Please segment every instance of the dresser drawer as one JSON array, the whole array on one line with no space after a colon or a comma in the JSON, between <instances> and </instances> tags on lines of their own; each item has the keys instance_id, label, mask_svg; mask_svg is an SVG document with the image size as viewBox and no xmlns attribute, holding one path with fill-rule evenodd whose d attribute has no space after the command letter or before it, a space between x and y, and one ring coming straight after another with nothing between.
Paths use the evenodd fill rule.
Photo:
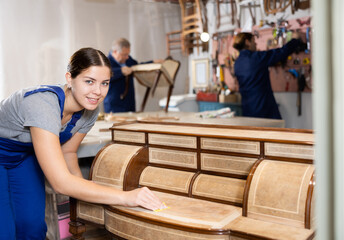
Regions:
<instances>
[{"instance_id":1,"label":"dresser drawer","mask_svg":"<svg viewBox=\"0 0 344 240\"><path fill-rule=\"evenodd\" d=\"M201 138L201 149L212 150L231 152L242 153L255 154L259 155L260 153L260 143L256 141L231 140L222 139L210 138Z\"/></svg>"},{"instance_id":2,"label":"dresser drawer","mask_svg":"<svg viewBox=\"0 0 344 240\"><path fill-rule=\"evenodd\" d=\"M194 173L190 172L176 170L154 167L146 167L142 173L140 177L139 185L143 186L152 187L171 191L175 191L183 193L188 193L190 184Z\"/></svg>"},{"instance_id":3,"label":"dresser drawer","mask_svg":"<svg viewBox=\"0 0 344 240\"><path fill-rule=\"evenodd\" d=\"M173 150L156 148L149 148L149 162L151 163L164 164L168 165L175 166L190 168L196 169L197 167L197 153L195 152L190 152Z\"/></svg>"},{"instance_id":4,"label":"dresser drawer","mask_svg":"<svg viewBox=\"0 0 344 240\"><path fill-rule=\"evenodd\" d=\"M241 204L243 201L243 195L246 181L245 180L216 176L204 174L200 174L196 179L193 186L192 193L193 195L198 196L214 199L232 202Z\"/></svg>"},{"instance_id":5,"label":"dresser drawer","mask_svg":"<svg viewBox=\"0 0 344 240\"><path fill-rule=\"evenodd\" d=\"M265 156L282 157L293 158L310 159L314 159L314 146L310 145L291 144L273 143L265 143Z\"/></svg>"},{"instance_id":6,"label":"dresser drawer","mask_svg":"<svg viewBox=\"0 0 344 240\"><path fill-rule=\"evenodd\" d=\"M140 143L144 144L145 142L145 133L139 132L120 131L118 131L114 130L116 131L113 132L114 136L114 141L122 141L127 142Z\"/></svg>"},{"instance_id":7,"label":"dresser drawer","mask_svg":"<svg viewBox=\"0 0 344 240\"><path fill-rule=\"evenodd\" d=\"M100 204L95 204L82 201L78 201L77 204L77 217L91 222L103 225L104 223L104 210L103 206L99 205Z\"/></svg>"},{"instance_id":8,"label":"dresser drawer","mask_svg":"<svg viewBox=\"0 0 344 240\"><path fill-rule=\"evenodd\" d=\"M246 176L248 175L251 168L258 158L239 157L233 156L213 154L208 154L202 153L201 156L201 168L202 170L218 172L228 173L242 175Z\"/></svg>"},{"instance_id":9,"label":"dresser drawer","mask_svg":"<svg viewBox=\"0 0 344 240\"><path fill-rule=\"evenodd\" d=\"M156 134L150 133L149 135L148 133L148 138L149 144L156 144L160 145L178 147L191 148L196 149L197 145L196 137L186 136L181 136L161 134Z\"/></svg>"}]
</instances>

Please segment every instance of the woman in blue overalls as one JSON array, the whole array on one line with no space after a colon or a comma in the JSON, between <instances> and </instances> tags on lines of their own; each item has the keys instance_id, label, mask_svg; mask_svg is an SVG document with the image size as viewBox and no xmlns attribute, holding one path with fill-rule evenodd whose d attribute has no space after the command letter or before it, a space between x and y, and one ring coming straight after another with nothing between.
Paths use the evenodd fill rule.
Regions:
<instances>
[{"instance_id":1,"label":"woman in blue overalls","mask_svg":"<svg viewBox=\"0 0 344 240\"><path fill-rule=\"evenodd\" d=\"M266 51L256 51L255 35L244 32L238 34L235 38L233 45L234 48L240 51L239 57L235 60L234 71L239 84L239 89L242 99L242 108L243 116L252 117L278 119L282 119L272 90L269 73L269 67L275 65L279 62L283 61L299 47L303 45L302 41L298 39L293 39L281 48L274 49ZM298 38L298 34L294 32L293 37Z\"/></svg>"},{"instance_id":2,"label":"woman in blue overalls","mask_svg":"<svg viewBox=\"0 0 344 240\"><path fill-rule=\"evenodd\" d=\"M81 142L96 120L99 111L98 107L107 94L111 73L111 67L109 61L101 51L90 48L83 48L74 53L69 62L68 71L65 76L67 85L42 86L21 90L0 102L0 227L0 239L12 240L17 239L45 239L47 228L44 221L45 205L44 174L56 192L89 202L124 205L129 206L140 206L150 209L158 209L162 203L148 188L143 188L125 192L113 188L105 187L83 179L78 163L77 150Z\"/></svg>"}]
</instances>

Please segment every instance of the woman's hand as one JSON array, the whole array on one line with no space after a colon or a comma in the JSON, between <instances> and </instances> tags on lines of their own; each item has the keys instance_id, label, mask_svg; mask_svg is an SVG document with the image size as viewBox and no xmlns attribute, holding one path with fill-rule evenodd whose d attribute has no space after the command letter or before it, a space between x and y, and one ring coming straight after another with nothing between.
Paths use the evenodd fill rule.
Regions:
<instances>
[{"instance_id":1,"label":"woman's hand","mask_svg":"<svg viewBox=\"0 0 344 240\"><path fill-rule=\"evenodd\" d=\"M144 188L139 188L131 191L125 192L126 194L126 201L127 206L140 206L150 210L154 210L158 209L162 207L162 203L156 195L152 193L153 192L146 187L142 187Z\"/></svg>"},{"instance_id":2,"label":"woman's hand","mask_svg":"<svg viewBox=\"0 0 344 240\"><path fill-rule=\"evenodd\" d=\"M129 67L125 66L121 68L122 74L125 76L127 76L131 74L132 73L132 69Z\"/></svg>"}]
</instances>

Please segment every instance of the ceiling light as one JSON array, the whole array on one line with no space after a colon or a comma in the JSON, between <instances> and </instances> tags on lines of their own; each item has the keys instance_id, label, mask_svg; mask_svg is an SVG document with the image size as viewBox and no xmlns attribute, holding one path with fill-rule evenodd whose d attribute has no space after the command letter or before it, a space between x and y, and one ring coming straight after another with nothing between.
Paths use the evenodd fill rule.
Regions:
<instances>
[{"instance_id":1,"label":"ceiling light","mask_svg":"<svg viewBox=\"0 0 344 240\"><path fill-rule=\"evenodd\" d=\"M202 32L200 36L201 41L204 42L208 42L210 38L210 37L209 33L205 32Z\"/></svg>"}]
</instances>

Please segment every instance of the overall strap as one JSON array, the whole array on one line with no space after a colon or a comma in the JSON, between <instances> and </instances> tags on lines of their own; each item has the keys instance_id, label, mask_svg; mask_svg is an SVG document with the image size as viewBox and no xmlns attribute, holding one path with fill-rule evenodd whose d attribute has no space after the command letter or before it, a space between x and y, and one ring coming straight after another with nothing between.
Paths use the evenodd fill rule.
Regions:
<instances>
[{"instance_id":1,"label":"overall strap","mask_svg":"<svg viewBox=\"0 0 344 240\"><path fill-rule=\"evenodd\" d=\"M60 107L61 111L61 119L62 121L64 107L65 95L64 90L61 88L57 86L51 85L42 85L41 88L36 89L25 93L24 97L25 97L38 92L42 92L49 91L55 93L58 97ZM72 136L71 130L75 127L76 122L81 118L83 110L80 111L73 114L72 118L67 125L64 131L59 134L60 143L62 144L69 140Z\"/></svg>"},{"instance_id":2,"label":"overall strap","mask_svg":"<svg viewBox=\"0 0 344 240\"><path fill-rule=\"evenodd\" d=\"M70 121L63 132L60 132L59 137L60 135L60 143L62 144L70 139L72 136L71 130L75 127L76 122L81 118L83 110L74 113Z\"/></svg>"},{"instance_id":3,"label":"overall strap","mask_svg":"<svg viewBox=\"0 0 344 240\"><path fill-rule=\"evenodd\" d=\"M31 91L26 92L24 96L25 97L29 96L30 95L38 92L42 92L49 91L54 93L57 95L61 112L61 120L63 116L64 103L65 99L65 94L63 89L57 86L51 85L42 85L41 88L36 89Z\"/></svg>"}]
</instances>

